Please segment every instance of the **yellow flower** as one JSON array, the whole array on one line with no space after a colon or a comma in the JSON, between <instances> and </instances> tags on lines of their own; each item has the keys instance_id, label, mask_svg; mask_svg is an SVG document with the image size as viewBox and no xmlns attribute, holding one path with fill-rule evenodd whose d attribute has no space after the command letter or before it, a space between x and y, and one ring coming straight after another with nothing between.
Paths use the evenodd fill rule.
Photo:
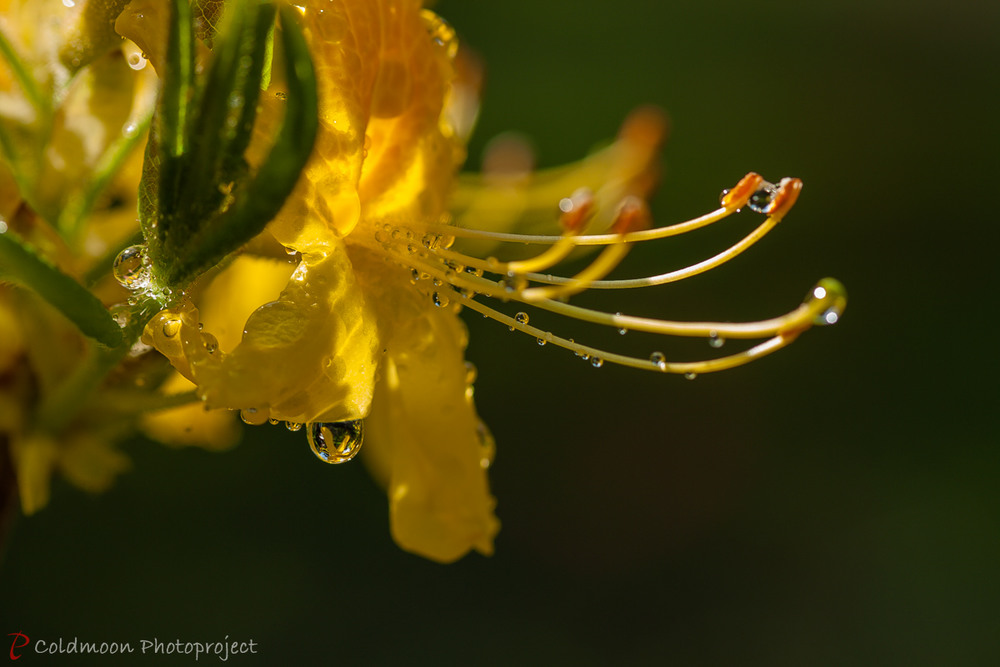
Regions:
<instances>
[{"instance_id":1,"label":"yellow flower","mask_svg":"<svg viewBox=\"0 0 1000 667\"><path fill-rule=\"evenodd\" d=\"M791 313L756 323L675 322L582 308L567 301L582 290L653 287L702 273L741 253L775 227L793 205L803 184L795 178L771 184L752 172L723 195L720 208L693 220L655 229L645 200L654 185L665 122L656 110L638 110L626 121L616 142L573 165L533 173L527 149L514 140L493 143L483 175L456 176L477 111L479 74L472 57L460 50L451 27L417 0L309 0L281 17L288 50L273 49L276 64L287 57L290 68L229 66L225 103L217 103L206 83L239 49L210 51L216 35L253 34L255 59L273 20L254 3L194 0L195 45L175 26L189 5L183 0L85 0L68 9L55 0L0 3L13 20L0 34L12 70L0 70L3 153L11 173L0 171L0 236L1 252L43 275L29 286L60 308L61 316L31 293L0 285L0 446L9 445L25 512L47 503L49 476L57 469L83 489L101 490L128 464L110 444L139 428L159 441L224 448L236 439L229 410L238 410L245 422L303 428L315 455L330 464L351 460L360 450L388 492L392 535L402 548L440 562L453 562L471 550L490 555L499 525L487 477L496 445L473 405L474 367L463 359L469 335L458 315L465 307L600 366L607 362L690 377L739 365L782 348L814 324L835 323L845 303L842 287L825 279ZM319 129L310 156L284 206L257 237L192 282L172 284L162 268L183 245L156 223L177 223L196 241L212 238L212 226L248 200L240 173L265 174L300 87L291 19L301 23L315 70ZM178 211L162 173L225 127L231 146L245 137L225 108L241 108L246 99L232 91L257 91L259 80L271 82L260 100L251 142L219 171L238 176L191 186L210 202L198 220L156 218L158 207ZM640 278L607 279L636 243L655 241L716 223L743 208L765 216L757 229L722 253L686 268ZM764 341L706 361L669 362L658 350L640 358L597 348L529 323L529 310L623 330L708 338L716 348L727 338ZM128 247L115 261L115 277L132 291L133 308L117 307L120 333L102 307L125 299L117 284L102 278L102 257L133 234L137 204L150 250ZM161 80L159 110L140 181L138 160L127 160L150 116L153 67ZM99 311L81 314L52 285L79 289ZM234 123L216 128L184 120L196 116ZM588 261L573 275L555 274L566 262ZM226 24L252 14L239 33L226 33ZM172 372L159 367L149 345L171 361ZM239 243L260 231L270 212ZM185 145L192 127L204 132ZM159 313L142 310L154 300Z\"/></svg>"},{"instance_id":2,"label":"yellow flower","mask_svg":"<svg viewBox=\"0 0 1000 667\"><path fill-rule=\"evenodd\" d=\"M655 155L664 127L659 113L645 109L629 119L616 143L578 164L533 175L523 169L516 145L492 151L492 172L456 185L454 174L463 157L476 78L467 66L456 68L457 44L450 26L415 1L316 1L303 4L301 16L316 68L320 97L320 134L297 187L267 233L297 259L295 267L254 248L235 260L197 301L161 312L146 328L145 337L194 383L207 405L241 410L247 423L287 421L294 430L306 423L314 452L329 463L349 460L357 451L364 419L369 463L388 487L393 535L401 547L442 562L454 561L471 549L490 554L498 526L486 476L494 447L491 435L475 414L471 387L474 371L462 360L468 334L456 314L464 306L589 359L596 366L608 362L689 375L739 365L785 345L836 304L837 288L830 282L790 315L756 324L678 323L592 311L564 303L567 297L584 289L658 285L702 272L736 255L772 228L794 203L802 183L792 178L772 186L753 173L738 184L715 212L681 225L649 230L645 198L655 179ZM527 313L503 314L488 301L517 302L573 318L621 328L708 338L769 338L767 343L707 362L668 363L658 351L643 360L600 350L529 325ZM718 221L746 205L768 215L756 232L716 258L681 271L630 281L603 280L635 242L666 237ZM605 247L592 263L574 276L559 278L543 273L585 246ZM538 254L509 262L493 258L494 247L510 242L549 246ZM279 84L257 129L266 134L284 95Z\"/></svg>"}]
</instances>

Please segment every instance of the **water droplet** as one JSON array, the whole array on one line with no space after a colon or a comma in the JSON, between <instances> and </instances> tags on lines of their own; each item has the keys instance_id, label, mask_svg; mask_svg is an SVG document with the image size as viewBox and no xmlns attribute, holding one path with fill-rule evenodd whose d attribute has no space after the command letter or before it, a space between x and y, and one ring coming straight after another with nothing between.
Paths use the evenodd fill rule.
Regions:
<instances>
[{"instance_id":1,"label":"water droplet","mask_svg":"<svg viewBox=\"0 0 1000 667\"><path fill-rule=\"evenodd\" d=\"M203 348L210 354L214 354L218 350L219 346L217 338L211 333L202 333L201 335Z\"/></svg>"},{"instance_id":2,"label":"water droplet","mask_svg":"<svg viewBox=\"0 0 1000 667\"><path fill-rule=\"evenodd\" d=\"M484 422L479 421L476 428L476 434L480 445L481 451L480 465L484 469L488 469L492 464L495 458L496 447L495 446L495 441L489 429Z\"/></svg>"},{"instance_id":3,"label":"water droplet","mask_svg":"<svg viewBox=\"0 0 1000 667\"><path fill-rule=\"evenodd\" d=\"M296 422L286 421L285 425L287 429L292 432L300 431L304 424Z\"/></svg>"},{"instance_id":4,"label":"water droplet","mask_svg":"<svg viewBox=\"0 0 1000 667\"><path fill-rule=\"evenodd\" d=\"M116 280L122 285L133 290L145 289L148 285L150 278L146 254L144 245L134 245L123 250L115 259L113 265L113 273Z\"/></svg>"},{"instance_id":5,"label":"water droplet","mask_svg":"<svg viewBox=\"0 0 1000 667\"><path fill-rule=\"evenodd\" d=\"M127 57L127 62L130 68L137 71L144 69L147 63L147 59L141 53L133 52Z\"/></svg>"},{"instance_id":6,"label":"water droplet","mask_svg":"<svg viewBox=\"0 0 1000 667\"><path fill-rule=\"evenodd\" d=\"M269 409L246 408L241 410L240 414L242 421L249 425L257 426L263 424L269 420Z\"/></svg>"},{"instance_id":7,"label":"water droplet","mask_svg":"<svg viewBox=\"0 0 1000 667\"><path fill-rule=\"evenodd\" d=\"M603 359L600 358L595 356L595 357L591 358L591 365L596 368L600 368L603 364L604 363Z\"/></svg>"},{"instance_id":8,"label":"water droplet","mask_svg":"<svg viewBox=\"0 0 1000 667\"><path fill-rule=\"evenodd\" d=\"M267 420L270 425L278 425L281 421L275 418L270 418Z\"/></svg>"},{"instance_id":9,"label":"water droplet","mask_svg":"<svg viewBox=\"0 0 1000 667\"><path fill-rule=\"evenodd\" d=\"M420 272L416 269L411 269L411 278L410 280L411 284L416 284L421 278Z\"/></svg>"},{"instance_id":10,"label":"water droplet","mask_svg":"<svg viewBox=\"0 0 1000 667\"><path fill-rule=\"evenodd\" d=\"M470 266L465 266L465 272L469 274L473 275L477 277L482 277L484 272L483 269Z\"/></svg>"},{"instance_id":11,"label":"water droplet","mask_svg":"<svg viewBox=\"0 0 1000 667\"><path fill-rule=\"evenodd\" d=\"M684 374L684 378L688 380L692 380L696 379L697 375L696 373L692 372L688 372Z\"/></svg>"},{"instance_id":12,"label":"water droplet","mask_svg":"<svg viewBox=\"0 0 1000 667\"><path fill-rule=\"evenodd\" d=\"M540 337L536 339L537 344L540 346L545 346L548 342L543 338Z\"/></svg>"},{"instance_id":13,"label":"water droplet","mask_svg":"<svg viewBox=\"0 0 1000 667\"><path fill-rule=\"evenodd\" d=\"M666 359L665 355L661 352L655 350L649 357L650 361L658 367L662 371L666 370L667 366Z\"/></svg>"},{"instance_id":14,"label":"water droplet","mask_svg":"<svg viewBox=\"0 0 1000 667\"><path fill-rule=\"evenodd\" d=\"M723 189L720 194L719 197L720 204L725 205L725 201L727 196L730 192L730 189L726 188L728 189Z\"/></svg>"},{"instance_id":15,"label":"water droplet","mask_svg":"<svg viewBox=\"0 0 1000 667\"><path fill-rule=\"evenodd\" d=\"M111 316L119 327L124 328L128 325L131 317L130 309L124 304L117 304L110 309Z\"/></svg>"},{"instance_id":16,"label":"water droplet","mask_svg":"<svg viewBox=\"0 0 1000 667\"><path fill-rule=\"evenodd\" d=\"M287 98L287 93L280 91L279 91L275 93L275 97L281 100L286 100Z\"/></svg>"},{"instance_id":17,"label":"water droplet","mask_svg":"<svg viewBox=\"0 0 1000 667\"><path fill-rule=\"evenodd\" d=\"M63 3L64 7L71 8L75 7L75 3L76 4L74 0L62 0L62 5Z\"/></svg>"},{"instance_id":18,"label":"water droplet","mask_svg":"<svg viewBox=\"0 0 1000 667\"><path fill-rule=\"evenodd\" d=\"M3 234L7 232L9 228L7 222L1 218L0 219L0 234Z\"/></svg>"},{"instance_id":19,"label":"water droplet","mask_svg":"<svg viewBox=\"0 0 1000 667\"><path fill-rule=\"evenodd\" d=\"M135 136L138 131L138 127L136 123L130 122L123 126L122 131L123 136L127 138L131 138Z\"/></svg>"},{"instance_id":20,"label":"water droplet","mask_svg":"<svg viewBox=\"0 0 1000 667\"><path fill-rule=\"evenodd\" d=\"M823 326L836 324L841 317L846 306L847 300L846 290L840 282L831 278L826 278L817 283L806 302L814 300L824 301L828 304L827 308L814 318L814 324Z\"/></svg>"},{"instance_id":21,"label":"water droplet","mask_svg":"<svg viewBox=\"0 0 1000 667\"><path fill-rule=\"evenodd\" d=\"M711 347L717 349L723 347L725 343L725 339L719 336L717 332L713 330L709 333L708 343Z\"/></svg>"},{"instance_id":22,"label":"water droplet","mask_svg":"<svg viewBox=\"0 0 1000 667\"><path fill-rule=\"evenodd\" d=\"M520 323L520 324L524 325L528 324L529 318L528 314L522 311L517 313L514 318L516 322Z\"/></svg>"},{"instance_id":23,"label":"water droplet","mask_svg":"<svg viewBox=\"0 0 1000 667\"><path fill-rule=\"evenodd\" d=\"M624 336L625 335L629 332L628 331L626 328L619 328L618 331L619 334Z\"/></svg>"},{"instance_id":24,"label":"water droplet","mask_svg":"<svg viewBox=\"0 0 1000 667\"><path fill-rule=\"evenodd\" d=\"M445 294L438 292L434 292L432 295L432 301L435 306L440 307L446 307L450 302L449 298Z\"/></svg>"},{"instance_id":25,"label":"water droplet","mask_svg":"<svg viewBox=\"0 0 1000 667\"><path fill-rule=\"evenodd\" d=\"M336 464L343 463L352 459L360 450L363 443L363 422L359 420L328 423L315 422L309 425L308 432L308 440L313 453L321 460L327 463Z\"/></svg>"},{"instance_id":26,"label":"water droplet","mask_svg":"<svg viewBox=\"0 0 1000 667\"><path fill-rule=\"evenodd\" d=\"M163 336L167 338L173 338L180 332L181 326L181 321L178 319L166 319L161 326Z\"/></svg>"},{"instance_id":27,"label":"water droplet","mask_svg":"<svg viewBox=\"0 0 1000 667\"><path fill-rule=\"evenodd\" d=\"M760 213L766 213L766 209L771 203L778 190L777 186L771 183L765 181L758 190L751 195L747 203L748 207L755 212Z\"/></svg>"},{"instance_id":28,"label":"water droplet","mask_svg":"<svg viewBox=\"0 0 1000 667\"><path fill-rule=\"evenodd\" d=\"M422 238L422 245L426 248L430 250L436 249L440 238L437 234L427 233Z\"/></svg>"},{"instance_id":29,"label":"water droplet","mask_svg":"<svg viewBox=\"0 0 1000 667\"><path fill-rule=\"evenodd\" d=\"M476 366L472 362L466 361L465 364L466 375L465 382L469 385L473 384L476 380L478 375L478 371Z\"/></svg>"}]
</instances>

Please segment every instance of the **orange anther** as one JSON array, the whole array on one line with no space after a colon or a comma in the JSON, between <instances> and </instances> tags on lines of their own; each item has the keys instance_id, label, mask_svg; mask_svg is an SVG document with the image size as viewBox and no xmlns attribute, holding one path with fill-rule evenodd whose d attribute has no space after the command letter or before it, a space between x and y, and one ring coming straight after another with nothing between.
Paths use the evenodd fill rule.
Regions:
<instances>
[{"instance_id":1,"label":"orange anther","mask_svg":"<svg viewBox=\"0 0 1000 667\"><path fill-rule=\"evenodd\" d=\"M783 178L779 184L778 190L764 211L767 215L780 220L792 207L796 201L804 183L799 178Z\"/></svg>"},{"instance_id":2,"label":"orange anther","mask_svg":"<svg viewBox=\"0 0 1000 667\"><path fill-rule=\"evenodd\" d=\"M651 228L651 216L646 202L637 196L627 196L620 204L614 221L611 227L612 232L623 234Z\"/></svg>"},{"instance_id":3,"label":"orange anther","mask_svg":"<svg viewBox=\"0 0 1000 667\"><path fill-rule=\"evenodd\" d=\"M721 199L721 203L723 207L729 210L737 210L745 206L750 198L760 187L764 180L758 173L751 172L746 175L730 190L725 193Z\"/></svg>"},{"instance_id":4,"label":"orange anther","mask_svg":"<svg viewBox=\"0 0 1000 667\"><path fill-rule=\"evenodd\" d=\"M560 215L560 224L566 232L576 234L581 231L585 223L592 213L594 204L592 191L588 188L579 188L569 197L561 199L559 203Z\"/></svg>"},{"instance_id":5,"label":"orange anther","mask_svg":"<svg viewBox=\"0 0 1000 667\"><path fill-rule=\"evenodd\" d=\"M668 131L669 124L665 113L660 108L653 106L643 106L632 111L625 120L620 131L620 137L632 143L653 148L658 147L664 140Z\"/></svg>"}]
</instances>

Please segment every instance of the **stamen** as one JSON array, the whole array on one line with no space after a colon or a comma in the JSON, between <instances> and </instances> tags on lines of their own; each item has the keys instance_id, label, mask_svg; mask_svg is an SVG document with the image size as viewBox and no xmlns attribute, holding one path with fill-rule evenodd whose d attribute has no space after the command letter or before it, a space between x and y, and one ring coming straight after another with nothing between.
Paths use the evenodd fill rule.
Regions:
<instances>
[{"instance_id":1,"label":"stamen","mask_svg":"<svg viewBox=\"0 0 1000 667\"><path fill-rule=\"evenodd\" d=\"M573 351L579 356L590 359L594 366L599 367L606 362L646 370L689 376L720 371L746 364L756 359L772 353L791 343L801 332L797 331L778 335L764 342L742 352L714 359L694 362L669 362L653 353L649 359L645 359L624 355L577 343L508 316L473 299L467 299L462 302L468 308L508 326L512 330L517 330L557 346Z\"/></svg>"},{"instance_id":2,"label":"stamen","mask_svg":"<svg viewBox=\"0 0 1000 667\"><path fill-rule=\"evenodd\" d=\"M784 178L775 186L752 172L721 196L723 207L701 218L658 229L645 229L651 220L645 202L633 196L622 199L607 234L585 235L579 233L593 213L594 200L589 191L580 190L560 202L560 220L565 232L560 236L505 234L434 224L409 228L387 225L373 238L400 264L412 270L415 282L425 279L433 280L435 304L464 306L536 338L540 344L552 343L575 352L598 366L606 362L662 372L683 374L689 377L741 365L782 348L811 326L836 323L846 303L845 291L837 281L825 278L812 290L800 306L779 317L753 322L680 322L605 312L568 304L565 297L592 288L619 289L667 284L707 271L739 255L773 229L795 203L802 186L800 179ZM746 350L718 358L694 362L670 362L658 351L644 359L595 348L529 325L526 312L511 317L478 300L477 296L521 303L573 319L625 331L637 331L660 335L707 338L717 350L725 339L768 339ZM715 256L682 269L643 278L616 280L602 280L621 262L633 243L664 238L703 227L745 207L767 214L765 221L740 241ZM532 258L502 262L493 257L485 259L449 249L455 237L474 238L552 246ZM553 276L537 272L563 261L575 248L586 245L606 246L593 261L573 277ZM422 236L425 242L419 245L411 241ZM485 272L499 277L495 280L484 276Z\"/></svg>"}]
</instances>

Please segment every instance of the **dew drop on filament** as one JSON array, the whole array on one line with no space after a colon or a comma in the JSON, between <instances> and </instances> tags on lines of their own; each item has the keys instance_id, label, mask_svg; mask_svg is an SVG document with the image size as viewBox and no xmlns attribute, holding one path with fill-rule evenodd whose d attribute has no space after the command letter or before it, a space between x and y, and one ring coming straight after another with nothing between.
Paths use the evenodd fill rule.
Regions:
<instances>
[{"instance_id":1,"label":"dew drop on filament","mask_svg":"<svg viewBox=\"0 0 1000 667\"><path fill-rule=\"evenodd\" d=\"M660 371L665 371L667 367L666 360L664 353L657 351L650 354L650 360Z\"/></svg>"},{"instance_id":2,"label":"dew drop on filament","mask_svg":"<svg viewBox=\"0 0 1000 667\"><path fill-rule=\"evenodd\" d=\"M747 205L751 210L757 213L767 213L766 208L770 205L778 191L778 187L772 183L764 182L759 189L750 196Z\"/></svg>"},{"instance_id":3,"label":"dew drop on filament","mask_svg":"<svg viewBox=\"0 0 1000 667\"><path fill-rule=\"evenodd\" d=\"M308 425L308 440L313 453L321 460L327 463L334 464L344 463L354 458L360 450L363 443L363 420L358 420L327 423L317 422Z\"/></svg>"}]
</instances>

